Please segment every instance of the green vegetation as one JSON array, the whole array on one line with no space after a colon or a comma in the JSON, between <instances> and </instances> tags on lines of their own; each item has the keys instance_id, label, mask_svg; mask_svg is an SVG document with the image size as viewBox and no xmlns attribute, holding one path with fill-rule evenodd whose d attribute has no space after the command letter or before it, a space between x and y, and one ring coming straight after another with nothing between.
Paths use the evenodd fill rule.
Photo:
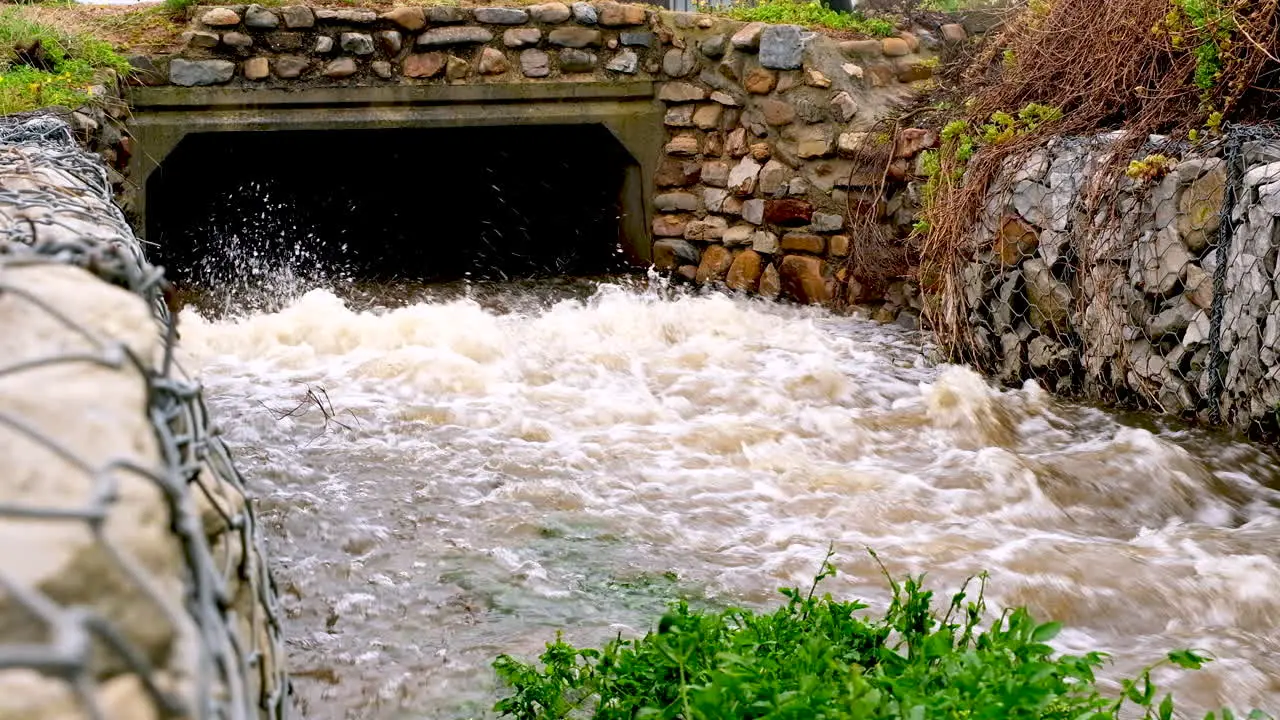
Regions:
<instances>
[{"instance_id":1,"label":"green vegetation","mask_svg":"<svg viewBox=\"0 0 1280 720\"><path fill-rule=\"evenodd\" d=\"M1157 32L1163 31L1168 33L1175 48L1190 48L1196 59L1194 82L1202 91L1212 91L1222 77L1224 53L1229 49L1235 24L1233 14L1222 0L1171 0L1172 7L1165 19L1163 28L1156 28Z\"/></svg>"},{"instance_id":2,"label":"green vegetation","mask_svg":"<svg viewBox=\"0 0 1280 720\"><path fill-rule=\"evenodd\" d=\"M502 654L493 665L511 692L494 707L504 715L524 720L569 718L682 720L766 718L779 719L989 719L1114 720L1128 703L1140 710L1127 716L1166 720L1173 716L1173 699L1159 694L1150 677L1153 669L1167 664L1195 670L1210 660L1192 651L1176 651L1123 684L1120 698L1104 697L1097 689L1095 673L1107 660L1102 652L1077 656L1057 654L1047 643L1061 631L1058 623L1037 623L1024 608L1005 612L990 623L983 598L985 574L972 600L967 594L968 582L941 611L919 577L897 583L887 573L894 597L882 617L865 619L856 615L869 606L815 595L819 583L837 573L829 553L807 594L793 587L780 590L788 602L769 615L734 608L721 612L695 612L684 602L673 604L654 632L635 640L614 639L600 649L572 647L559 636L540 657L541 667ZM1256 710L1248 718L1267 718ZM1222 720L1236 717L1223 709Z\"/></svg>"},{"instance_id":3,"label":"green vegetation","mask_svg":"<svg viewBox=\"0 0 1280 720\"><path fill-rule=\"evenodd\" d=\"M695 2L696 9L701 12L724 15L738 20L779 24L792 24L813 27L819 27L856 32L874 37L888 37L897 33L896 23L889 19L877 17L869 18L857 13L844 13L833 10L814 0L807 2L796 2L792 0L762 0L756 4L750 5L742 4L714 5L704 2Z\"/></svg>"},{"instance_id":4,"label":"green vegetation","mask_svg":"<svg viewBox=\"0 0 1280 720\"><path fill-rule=\"evenodd\" d=\"M128 63L106 42L90 35L69 33L29 18L18 6L0 10L0 45L5 53L0 63L0 115L57 105L75 108L91 101L90 88L98 79L98 72L108 69L123 73L129 70ZM17 47L26 48L21 58Z\"/></svg>"}]
</instances>

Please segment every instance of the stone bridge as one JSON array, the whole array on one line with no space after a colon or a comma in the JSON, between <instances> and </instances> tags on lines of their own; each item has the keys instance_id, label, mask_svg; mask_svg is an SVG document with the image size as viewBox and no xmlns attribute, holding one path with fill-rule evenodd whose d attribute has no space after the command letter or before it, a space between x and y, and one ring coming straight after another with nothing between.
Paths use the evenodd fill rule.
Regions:
<instances>
[{"instance_id":1,"label":"stone bridge","mask_svg":"<svg viewBox=\"0 0 1280 720\"><path fill-rule=\"evenodd\" d=\"M844 232L851 192L860 197L881 180L856 171L852 157L884 111L928 82L944 44L965 42L968 33L958 24L911 28L889 38L842 40L793 26L735 22L716 16L668 12L607 1L518 7L401 7L385 12L355 8L228 6L195 8L180 51L168 57L133 58L140 80L127 89L133 146L126 161L127 207L168 264L178 268L194 259L177 251L190 218L217 216L216 199L245 174L262 179L248 195L274 199L289 183L325 183L304 202L334 208L354 197L438 217L440 234L465 237L480 231L461 214L508 207L541 236L587 239L632 263L653 264L701 282L722 281L737 289L818 302L830 299L851 240ZM910 176L912 155L929 143L884 136L897 180ZM911 211L906 194L890 187L881 198L884 222L894 225ZM579 192L578 212L566 212Z\"/></svg>"}]
</instances>

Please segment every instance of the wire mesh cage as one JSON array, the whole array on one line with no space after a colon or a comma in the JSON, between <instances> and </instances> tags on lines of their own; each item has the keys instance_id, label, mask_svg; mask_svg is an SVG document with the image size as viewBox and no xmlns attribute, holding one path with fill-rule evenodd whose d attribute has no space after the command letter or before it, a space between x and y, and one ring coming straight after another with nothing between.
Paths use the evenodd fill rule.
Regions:
<instances>
[{"instance_id":1,"label":"wire mesh cage","mask_svg":"<svg viewBox=\"0 0 1280 720\"><path fill-rule=\"evenodd\" d=\"M1280 412L1280 232L1280 133L1268 126L1225 127L1222 137L1199 148L1155 136L1132 157L1112 158L1116 135L1056 139L1009 163L974 228L972 258L960 265L949 286L964 329L965 356L1007 383L1034 379L1060 393L1142 406L1215 424L1226 423L1242 429L1275 433Z\"/></svg>"},{"instance_id":2,"label":"wire mesh cage","mask_svg":"<svg viewBox=\"0 0 1280 720\"><path fill-rule=\"evenodd\" d=\"M283 661L276 591L244 484L206 409L199 386L173 362L176 318L167 304L163 273L151 265L112 198L105 165L79 148L66 124L52 115L0 121L0 369L0 699L0 718L287 718L291 695Z\"/></svg>"}]
</instances>

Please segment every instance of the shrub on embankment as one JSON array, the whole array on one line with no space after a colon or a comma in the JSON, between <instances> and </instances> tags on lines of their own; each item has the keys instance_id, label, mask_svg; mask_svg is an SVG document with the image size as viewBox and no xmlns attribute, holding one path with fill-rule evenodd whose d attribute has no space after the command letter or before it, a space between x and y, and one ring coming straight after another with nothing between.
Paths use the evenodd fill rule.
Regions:
<instances>
[{"instance_id":1,"label":"shrub on embankment","mask_svg":"<svg viewBox=\"0 0 1280 720\"><path fill-rule=\"evenodd\" d=\"M673 605L654 631L636 640L615 639L599 649L573 647L558 637L540 657L541 666L500 655L494 667L511 692L494 709L521 720L590 717L598 720L748 718L842 719L903 718L1113 720L1121 716L1166 720L1173 717L1174 701L1152 684L1151 671L1165 664L1196 670L1209 659L1190 651L1175 651L1135 679L1122 681L1120 697L1105 697L1098 688L1095 674L1107 660L1099 651L1077 656L1056 653L1047 643L1061 631L1060 623L1037 623L1024 608L988 618L983 598L985 575L972 598L967 593L968 583L941 608L919 578L891 581L892 601L882 617L859 617L866 604L815 595L820 581L836 573L829 554L809 591L782 589L788 602L768 615L733 608L722 612L695 612L684 601ZM1206 715L1206 720L1235 718L1231 709ZM1247 716L1256 720L1269 717L1257 709Z\"/></svg>"},{"instance_id":2,"label":"shrub on embankment","mask_svg":"<svg viewBox=\"0 0 1280 720\"><path fill-rule=\"evenodd\" d=\"M35 18L25 7L11 6L0 10L0 115L17 113L50 106L60 106L72 109L91 103L94 98L94 86L101 84L114 73L127 74L130 65L113 48L111 44L89 32L75 32Z\"/></svg>"}]
</instances>

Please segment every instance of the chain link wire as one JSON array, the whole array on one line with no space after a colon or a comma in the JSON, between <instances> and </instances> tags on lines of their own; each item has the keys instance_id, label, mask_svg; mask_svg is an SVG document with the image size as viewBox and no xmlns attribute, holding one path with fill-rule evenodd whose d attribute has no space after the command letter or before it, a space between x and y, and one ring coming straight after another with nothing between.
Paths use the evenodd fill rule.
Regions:
<instances>
[{"instance_id":1,"label":"chain link wire","mask_svg":"<svg viewBox=\"0 0 1280 720\"><path fill-rule=\"evenodd\" d=\"M0 120L0 308L11 307L3 316L20 320L4 332L22 350L24 317L47 335L59 331L58 353L6 357L0 340L0 382L11 388L92 371L132 374L146 403L141 420L155 430L150 459L127 447L106 461L82 450L91 438L61 435L0 390L0 485L0 541L7 543L0 555L0 718L39 717L240 719L289 717L292 695L284 666L277 590L265 560L262 537L242 479L209 416L198 384L184 375L173 359L176 319L167 303L162 270L151 265L112 196L105 165L78 147L68 125L53 116ZM141 297L148 306L146 328L121 327L118 337L64 309L69 306L43 292L73 267L83 268L78 283L105 282ZM72 544L73 559L52 568L40 561L63 558L43 544L51 539ZM69 416L97 413L93 398L74 397ZM158 519L133 512L149 498L163 511ZM159 352L149 357L128 335L145 337ZM152 546L135 542L147 527L160 528ZM47 459L36 467L22 465L21 454ZM50 489L78 488L50 501Z\"/></svg>"},{"instance_id":2,"label":"chain link wire","mask_svg":"<svg viewBox=\"0 0 1280 720\"><path fill-rule=\"evenodd\" d=\"M1225 424L1268 436L1280 431L1280 132L1270 126L1227 126L1221 138L1198 148L1154 136L1135 156L1116 163L1110 154L1117 135L1056 139L1008 164L974 230L975 252L953 283L962 290L969 346L979 368L1011 385L1033 379L1061 394L1153 409L1212 424Z\"/></svg>"}]
</instances>

